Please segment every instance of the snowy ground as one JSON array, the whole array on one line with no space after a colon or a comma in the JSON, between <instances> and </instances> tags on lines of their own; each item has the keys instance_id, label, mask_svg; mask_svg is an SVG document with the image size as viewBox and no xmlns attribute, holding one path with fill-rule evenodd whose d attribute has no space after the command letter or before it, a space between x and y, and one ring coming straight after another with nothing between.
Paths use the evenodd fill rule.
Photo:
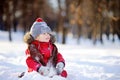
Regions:
<instances>
[{"instance_id":1,"label":"snowy ground","mask_svg":"<svg viewBox=\"0 0 120 80\"><path fill-rule=\"evenodd\" d=\"M63 45L56 43L60 52L62 53L66 61L66 65L65 69L66 69L68 73L68 77L67 80L120 80L120 41L116 38L114 43L112 43L110 39L108 42L104 36L104 45L103 45L98 42L97 45L93 45L90 40L82 39L80 39L80 44L76 46L75 39L69 38L67 42L67 45ZM25 43L23 43L22 38L23 35L19 32L14 34L12 34L14 40L11 42L8 41L8 36L7 32L4 32L0 31L0 80L42 80L65 80L65 79L58 76L52 77L54 78L43 77L39 75L39 74L35 72L31 73L26 73L25 77L22 78L24 79L18 79L17 76L20 72L26 71L27 69L25 62L25 54L24 52L26 48L27 47Z\"/></svg>"}]
</instances>

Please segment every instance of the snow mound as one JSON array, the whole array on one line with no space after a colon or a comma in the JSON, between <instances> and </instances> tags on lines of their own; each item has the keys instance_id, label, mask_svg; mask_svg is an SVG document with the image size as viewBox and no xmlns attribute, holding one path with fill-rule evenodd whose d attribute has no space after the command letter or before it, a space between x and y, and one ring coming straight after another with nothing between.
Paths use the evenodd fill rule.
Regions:
<instances>
[{"instance_id":1,"label":"snow mound","mask_svg":"<svg viewBox=\"0 0 120 80\"><path fill-rule=\"evenodd\" d=\"M51 78L50 77L42 76L38 73L34 71L34 72L29 73L25 73L25 75L21 78L18 80L68 80L64 78L63 77L59 76L56 75Z\"/></svg>"}]
</instances>

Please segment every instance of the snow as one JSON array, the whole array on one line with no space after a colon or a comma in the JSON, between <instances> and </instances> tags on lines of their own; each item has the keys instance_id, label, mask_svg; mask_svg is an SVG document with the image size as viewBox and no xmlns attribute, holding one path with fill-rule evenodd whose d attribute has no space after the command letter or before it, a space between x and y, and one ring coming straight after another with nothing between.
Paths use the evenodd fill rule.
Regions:
<instances>
[{"instance_id":1,"label":"snow","mask_svg":"<svg viewBox=\"0 0 120 80\"><path fill-rule=\"evenodd\" d=\"M60 53L62 53L63 57L64 57L66 62L66 66L65 69L67 70L68 74L68 75L67 79L63 78L59 76L54 76L53 78L45 77L42 76L36 72L28 73L27 72L27 67L25 61L26 57L24 52L27 46L23 41L22 39L23 35L21 32L12 33L13 42L9 42L8 37L8 32L6 32L0 31L0 80L120 80L120 42L117 37L118 36L114 36L115 37L115 41L113 44L112 40L108 40L107 40L105 35L103 35L104 43L105 44L102 44L99 42L98 41L96 45L93 45L91 40L82 38L79 39L80 43L78 44L75 38L74 40L71 36L67 37L67 43L68 44L64 45L57 43L56 44ZM16 77L23 72L25 72L25 76L22 78L21 78ZM110 39L113 37L112 35L110 35Z\"/></svg>"}]
</instances>

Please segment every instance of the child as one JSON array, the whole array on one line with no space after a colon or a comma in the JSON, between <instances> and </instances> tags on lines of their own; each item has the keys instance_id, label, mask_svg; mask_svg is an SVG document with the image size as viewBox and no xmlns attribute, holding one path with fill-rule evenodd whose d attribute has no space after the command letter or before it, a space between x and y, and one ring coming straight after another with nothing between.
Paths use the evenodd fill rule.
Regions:
<instances>
[{"instance_id":1,"label":"child","mask_svg":"<svg viewBox=\"0 0 120 80\"><path fill-rule=\"evenodd\" d=\"M65 62L63 57L62 56L58 51L56 45L54 44L55 40L54 36L51 33L51 29L47 25L41 18L37 18L35 22L33 24L30 30L30 32L26 33L24 36L24 40L28 45L28 47L26 51L27 59L26 58L26 63L28 67L28 72L35 71L36 71L42 75L44 76L48 76L50 75L50 71L51 67L53 67L55 72L54 74L57 75L61 75L61 76L66 78L67 76L67 72L64 70L63 70L65 66Z\"/></svg>"}]
</instances>

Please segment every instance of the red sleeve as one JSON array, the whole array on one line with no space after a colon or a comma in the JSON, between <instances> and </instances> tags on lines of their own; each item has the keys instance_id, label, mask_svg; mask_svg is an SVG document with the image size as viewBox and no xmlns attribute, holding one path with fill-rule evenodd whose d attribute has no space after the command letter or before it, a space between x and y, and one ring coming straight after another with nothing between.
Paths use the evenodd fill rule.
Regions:
<instances>
[{"instance_id":1,"label":"red sleeve","mask_svg":"<svg viewBox=\"0 0 120 80\"><path fill-rule=\"evenodd\" d=\"M65 65L65 61L63 57L59 52L57 55L57 64L59 62L63 62Z\"/></svg>"},{"instance_id":2,"label":"red sleeve","mask_svg":"<svg viewBox=\"0 0 120 80\"><path fill-rule=\"evenodd\" d=\"M27 57L26 62L27 66L33 70L37 71L37 69L42 65L38 63L31 58L33 57Z\"/></svg>"},{"instance_id":3,"label":"red sleeve","mask_svg":"<svg viewBox=\"0 0 120 80\"><path fill-rule=\"evenodd\" d=\"M26 59L26 63L28 67L29 68L35 71L37 71L37 69L42 65L38 63L30 56L30 53L28 49L25 51L27 58Z\"/></svg>"}]
</instances>

